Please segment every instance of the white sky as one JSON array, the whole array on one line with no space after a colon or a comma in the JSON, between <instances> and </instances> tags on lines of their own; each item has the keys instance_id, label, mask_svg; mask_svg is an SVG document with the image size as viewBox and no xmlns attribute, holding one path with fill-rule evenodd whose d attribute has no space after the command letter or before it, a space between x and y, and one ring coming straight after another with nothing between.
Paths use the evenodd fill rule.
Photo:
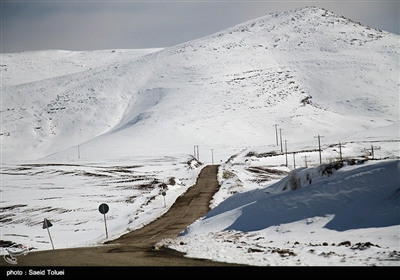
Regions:
<instances>
[{"instance_id":1,"label":"white sky","mask_svg":"<svg viewBox=\"0 0 400 280\"><path fill-rule=\"evenodd\" d=\"M67 1L13 1L1 0L1 52L5 53L35 50L60 49L65 50L131 49L161 47L168 47L205 36L243 22L264 16L270 13L285 11L305 6L315 6L326 9L366 25L394 33L399 34L399 1L395 0L381 1L258 1Z\"/></svg>"}]
</instances>

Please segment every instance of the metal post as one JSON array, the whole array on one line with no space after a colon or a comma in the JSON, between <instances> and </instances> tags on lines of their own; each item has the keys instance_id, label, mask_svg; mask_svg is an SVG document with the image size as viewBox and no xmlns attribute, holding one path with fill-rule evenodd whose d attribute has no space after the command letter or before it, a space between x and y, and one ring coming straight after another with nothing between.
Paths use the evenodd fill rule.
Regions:
<instances>
[{"instance_id":1,"label":"metal post","mask_svg":"<svg viewBox=\"0 0 400 280\"><path fill-rule=\"evenodd\" d=\"M53 226L52 225L50 221L49 221L45 218L44 217L43 228L43 229L46 228L48 232L49 237L52 245L53 250L54 249L54 245L50 234L49 227Z\"/></svg>"},{"instance_id":2,"label":"metal post","mask_svg":"<svg viewBox=\"0 0 400 280\"><path fill-rule=\"evenodd\" d=\"M54 251L54 247L53 243L50 233L48 226L47 228L46 226L49 236L52 246L52 247Z\"/></svg>"},{"instance_id":3,"label":"metal post","mask_svg":"<svg viewBox=\"0 0 400 280\"><path fill-rule=\"evenodd\" d=\"M106 220L106 215L104 214L103 213L104 217L105 226L106 234L106 238L108 238L108 234Z\"/></svg>"}]
</instances>

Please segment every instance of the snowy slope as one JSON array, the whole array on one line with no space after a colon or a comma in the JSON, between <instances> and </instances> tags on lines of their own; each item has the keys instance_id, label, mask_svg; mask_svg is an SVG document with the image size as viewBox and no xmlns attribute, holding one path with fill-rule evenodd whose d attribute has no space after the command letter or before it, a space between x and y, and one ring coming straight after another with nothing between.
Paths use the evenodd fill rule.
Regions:
<instances>
[{"instance_id":1,"label":"snowy slope","mask_svg":"<svg viewBox=\"0 0 400 280\"><path fill-rule=\"evenodd\" d=\"M264 187L235 194L222 201L205 216L188 227L176 238L165 239L158 243L159 248L165 246L185 253L186 257L207 259L258 266L398 266L400 256L398 252L400 223L399 204L399 187L400 183L399 168L399 160L383 160L385 161L347 162L342 167L336 164L325 164L314 167L297 169L280 181L264 183ZM241 178L245 173L243 168L239 174ZM297 188L292 187L297 180Z\"/></svg>"},{"instance_id":2,"label":"snowy slope","mask_svg":"<svg viewBox=\"0 0 400 280\"><path fill-rule=\"evenodd\" d=\"M319 8L309 7L286 12L274 13L197 40L161 50L152 50L134 53L119 51L118 59L99 54L99 61L104 60L104 64L94 63L92 67L77 72L76 68L57 76L45 75L43 80L38 80L38 74L21 70L27 81L11 77L2 87L2 160L36 159L52 155L48 159L76 158L77 144L86 159L105 158L143 154L155 154L192 153L194 145L198 145L209 154L211 149L216 149L216 160L222 160L244 147L269 145L275 143L274 124L279 124L285 139L307 140L318 134L346 137L358 131L398 124L398 44L399 36L365 26ZM6 67L25 70L19 57L27 54L11 54ZM93 58L93 53L80 52L76 63L88 64ZM38 66L43 67L45 58L29 60L41 60ZM54 60L55 52L51 51L50 60ZM31 53L37 57L43 53Z\"/></svg>"},{"instance_id":3,"label":"snowy slope","mask_svg":"<svg viewBox=\"0 0 400 280\"><path fill-rule=\"evenodd\" d=\"M347 164L343 167L337 164L327 164L309 168L301 168L294 170L283 179L266 187L253 190L231 196L210 211L207 215L190 226L183 234L192 233L216 232L226 230L249 231L255 231L267 228L318 216L335 215L324 227L331 230L342 231L353 229L376 227L388 227L400 224L399 207L399 196L400 176L394 176L399 170L398 161L391 160L377 163L373 161L362 164Z\"/></svg>"},{"instance_id":4,"label":"snowy slope","mask_svg":"<svg viewBox=\"0 0 400 280\"><path fill-rule=\"evenodd\" d=\"M184 252L187 256L254 265L397 265L399 260L399 216L398 211L399 159L399 36L365 26L323 9L308 7L286 12L274 13L196 40L165 49L84 51L74 52L54 50L8 54L2 54L0 71L2 79L1 98L1 241L25 245L34 250L51 249L47 234L42 228L43 218L51 219L53 239L56 248L98 245L105 241L103 218L97 209L100 203L110 204L108 219L110 239L143 226L166 212L176 198L193 185L202 167L212 163L220 164L218 179L221 186L210 205L213 210L190 226L179 237L159 243ZM371 160L363 164L347 165L331 174L324 173L340 156L347 160ZM288 141L287 153L276 143L275 124L281 129L282 138ZM200 153L196 155L203 165L192 158L197 145ZM316 135L323 136L320 154ZM167 188L166 202L160 193ZM318 164L322 152L323 165Z\"/></svg>"}]
</instances>

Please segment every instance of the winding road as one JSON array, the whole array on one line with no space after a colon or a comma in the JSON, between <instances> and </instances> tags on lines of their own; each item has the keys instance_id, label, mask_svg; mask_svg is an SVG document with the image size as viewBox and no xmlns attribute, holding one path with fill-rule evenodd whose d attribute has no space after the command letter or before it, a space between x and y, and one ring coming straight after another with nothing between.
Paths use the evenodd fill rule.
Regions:
<instances>
[{"instance_id":1,"label":"winding road","mask_svg":"<svg viewBox=\"0 0 400 280\"><path fill-rule=\"evenodd\" d=\"M189 225L199 218L204 216L209 210L209 204L212 197L219 188L217 179L218 165L208 165L203 168L198 177L195 185L189 188L182 196L178 197L176 201L167 213L144 227L126 234L116 239L99 246L64 249L30 252L25 256L17 256L18 264L14 265L9 264L3 260L0 262L0 266L56 266L60 267L67 266L238 266L234 264L221 263L208 260L189 258L184 257L183 253L171 249L165 248L155 249L155 244L161 240L167 238L175 237Z\"/></svg>"}]
</instances>

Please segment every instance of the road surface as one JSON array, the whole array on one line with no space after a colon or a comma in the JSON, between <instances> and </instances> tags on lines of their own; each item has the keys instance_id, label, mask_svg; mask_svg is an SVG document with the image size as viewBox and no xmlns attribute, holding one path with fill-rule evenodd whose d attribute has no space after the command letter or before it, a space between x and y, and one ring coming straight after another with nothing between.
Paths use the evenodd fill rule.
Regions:
<instances>
[{"instance_id":1,"label":"road surface","mask_svg":"<svg viewBox=\"0 0 400 280\"><path fill-rule=\"evenodd\" d=\"M208 260L188 258L184 257L182 253L167 248L155 249L155 244L159 241L166 238L175 237L189 225L199 218L204 216L209 210L209 203L212 197L219 187L217 179L218 165L208 165L203 168L198 177L196 184L188 189L186 193L179 197L169 211L159 218L141 229L136 230L122 236L117 239L107 242L103 245L98 246L30 252L25 256L18 256L16 265L9 264L3 260L0 261L0 266L11 266L15 268L19 266L31 267L32 266L56 266L60 267L69 266L229 266L234 264L221 263Z\"/></svg>"}]
</instances>

